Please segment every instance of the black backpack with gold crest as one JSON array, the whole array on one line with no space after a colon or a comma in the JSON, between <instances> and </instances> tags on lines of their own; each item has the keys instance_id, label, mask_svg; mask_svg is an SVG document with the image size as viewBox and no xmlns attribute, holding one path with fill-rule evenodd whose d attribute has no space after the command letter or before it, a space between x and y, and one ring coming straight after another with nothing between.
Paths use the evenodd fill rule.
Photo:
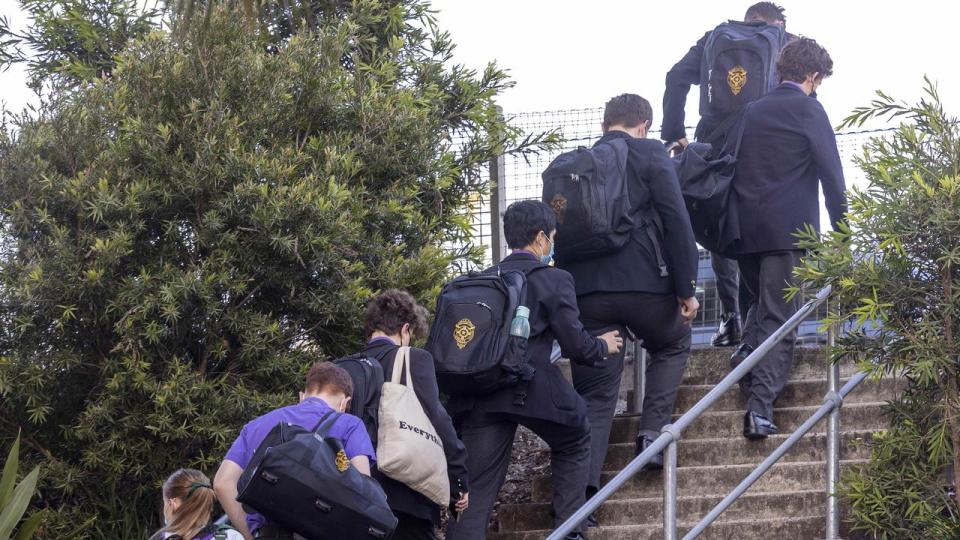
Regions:
<instances>
[{"instance_id":1,"label":"black backpack with gold crest","mask_svg":"<svg viewBox=\"0 0 960 540\"><path fill-rule=\"evenodd\" d=\"M434 356L439 389L447 395L482 394L517 385L532 378L535 370L527 362L527 339L510 335L510 326L518 306L525 305L527 274L517 270L503 270L498 265L483 272L473 272L455 279L445 285L437 301L436 316L425 348ZM526 272L528 273L546 266L540 265Z\"/></svg>"}]
</instances>

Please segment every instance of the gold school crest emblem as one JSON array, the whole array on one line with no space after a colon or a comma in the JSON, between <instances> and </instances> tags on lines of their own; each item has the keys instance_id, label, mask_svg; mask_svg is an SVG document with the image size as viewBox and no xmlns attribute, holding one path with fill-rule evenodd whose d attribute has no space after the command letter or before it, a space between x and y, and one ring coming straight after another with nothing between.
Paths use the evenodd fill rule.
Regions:
<instances>
[{"instance_id":1,"label":"gold school crest emblem","mask_svg":"<svg viewBox=\"0 0 960 540\"><path fill-rule=\"evenodd\" d=\"M551 205L556 215L558 225L559 224L563 224L564 221L565 211L567 207L567 199L560 194L556 194L551 201Z\"/></svg>"},{"instance_id":2,"label":"gold school crest emblem","mask_svg":"<svg viewBox=\"0 0 960 540\"><path fill-rule=\"evenodd\" d=\"M731 91L735 95L739 95L747 81L747 71L743 66L738 65L728 70L727 79L728 85Z\"/></svg>"},{"instance_id":3,"label":"gold school crest emblem","mask_svg":"<svg viewBox=\"0 0 960 540\"><path fill-rule=\"evenodd\" d=\"M339 449L336 455L336 466L339 472L344 472L350 467L350 463L343 449Z\"/></svg>"},{"instance_id":4,"label":"gold school crest emblem","mask_svg":"<svg viewBox=\"0 0 960 540\"><path fill-rule=\"evenodd\" d=\"M457 345L460 349L464 349L469 342L474 338L475 332L475 326L470 320L465 318L460 320L454 327L453 334L454 339Z\"/></svg>"}]
</instances>

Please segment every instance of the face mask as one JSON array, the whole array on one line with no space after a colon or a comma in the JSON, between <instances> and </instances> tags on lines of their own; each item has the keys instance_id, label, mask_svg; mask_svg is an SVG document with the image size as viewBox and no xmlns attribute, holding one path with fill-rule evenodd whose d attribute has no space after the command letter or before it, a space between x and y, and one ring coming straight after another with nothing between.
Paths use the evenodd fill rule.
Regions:
<instances>
[{"instance_id":1,"label":"face mask","mask_svg":"<svg viewBox=\"0 0 960 540\"><path fill-rule=\"evenodd\" d=\"M551 241L550 244L551 245L549 253L545 255L541 256L540 260L543 265L549 265L553 258L554 254L554 242Z\"/></svg>"}]
</instances>

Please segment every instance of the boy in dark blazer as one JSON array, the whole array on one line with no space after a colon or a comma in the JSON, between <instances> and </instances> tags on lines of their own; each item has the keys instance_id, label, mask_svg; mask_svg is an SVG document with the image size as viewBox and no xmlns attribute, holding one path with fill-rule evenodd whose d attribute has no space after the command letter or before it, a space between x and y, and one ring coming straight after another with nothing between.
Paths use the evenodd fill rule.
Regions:
<instances>
[{"instance_id":1,"label":"boy in dark blazer","mask_svg":"<svg viewBox=\"0 0 960 540\"><path fill-rule=\"evenodd\" d=\"M743 135L732 188L730 216L741 237L738 261L741 276L753 297L745 322L744 345L730 361L735 366L799 309L799 299L784 300L784 288L793 283L793 268L799 265L803 252L797 249L795 233L808 225L820 229L818 185L822 186L831 223L835 226L844 219L846 204L844 177L833 128L821 104L810 96L832 72L832 61L826 50L811 39L801 38L783 48L777 67L782 82L776 89L751 105L744 115ZM796 331L783 340L740 384L748 400L744 422L744 436L750 439L761 439L780 431L773 421L773 404L787 381L792 363Z\"/></svg>"},{"instance_id":2,"label":"boy in dark blazer","mask_svg":"<svg viewBox=\"0 0 960 540\"><path fill-rule=\"evenodd\" d=\"M604 133L597 145L623 139L627 148L626 182L629 187L630 206L638 226L632 231L630 240L617 252L580 260L558 260L557 265L573 275L582 322L587 330L596 334L615 328L627 328L642 340L651 357L646 373L647 381L636 451L640 453L658 436L662 427L669 423L677 393L691 348L691 322L700 308L695 293L698 265L698 252L674 166L662 142L645 138L652 119L652 108L647 100L635 94L624 94L613 98L606 104L602 128ZM573 385L586 402L591 426L591 467L587 497L591 497L599 488L623 371L623 357L620 353L601 366L572 365ZM655 245L649 233L652 228L659 237L658 225L649 218L657 215L663 228L659 246ZM649 464L648 468L662 468L662 458L658 456ZM665 264L665 273L659 266L657 255L661 250ZM588 524L594 525L596 521L592 515Z\"/></svg>"},{"instance_id":3,"label":"boy in dark blazer","mask_svg":"<svg viewBox=\"0 0 960 540\"><path fill-rule=\"evenodd\" d=\"M411 293L396 289L387 289L370 301L365 312L364 333L369 340L362 354L381 363L384 374L388 377L392 374L397 351L402 346L410 346L411 336L425 336L428 330L426 309L417 304ZM434 359L428 351L417 347L410 347L409 375L416 395L424 411L442 442L450 482L451 504L459 511L465 510L469 504L467 458L466 449L458 437L450 417L440 401ZM441 508L425 496L406 485L383 474L374 468L373 475L384 489L391 509L398 519L398 525L391 540L436 540L435 527L440 524Z\"/></svg>"},{"instance_id":4,"label":"boy in dark blazer","mask_svg":"<svg viewBox=\"0 0 960 540\"><path fill-rule=\"evenodd\" d=\"M619 354L623 340L615 330L594 338L580 323L573 281L570 273L547 265L552 257L556 223L554 210L540 201L520 201L510 205L504 215L504 234L512 253L497 266L504 270L520 270L527 273L527 304L530 309L529 322L528 362L537 370L528 385L523 403L517 403L515 387L477 396L452 396L446 408L454 418L467 452L467 467L471 474L470 503L459 521L451 520L448 525L447 540L483 539L497 495L504 481L517 426L524 425L550 445L554 519L559 526L583 504L589 468L590 430L584 402L550 359L553 341L557 340L565 357L576 363L602 364L608 356ZM581 532L575 532L566 537L572 540L583 539Z\"/></svg>"},{"instance_id":5,"label":"boy in dark blazer","mask_svg":"<svg viewBox=\"0 0 960 540\"><path fill-rule=\"evenodd\" d=\"M663 101L663 116L661 136L671 151L679 154L688 144L684 122L687 97L691 85L699 85L701 81L701 70L706 43L713 30L705 34L667 73ZM715 253L711 253L711 263L716 279L716 286L722 309L720 325L712 340L713 346L725 346L738 345L741 341L741 311L750 300L743 287L739 287L739 281L736 261ZM783 8L772 2L765 1L753 4L747 9L743 21L749 23L762 23L784 27L786 19ZM715 132L724 119L702 114L694 135L699 142L710 142L716 145L724 138ZM706 93L709 89L700 87L701 93Z\"/></svg>"}]
</instances>

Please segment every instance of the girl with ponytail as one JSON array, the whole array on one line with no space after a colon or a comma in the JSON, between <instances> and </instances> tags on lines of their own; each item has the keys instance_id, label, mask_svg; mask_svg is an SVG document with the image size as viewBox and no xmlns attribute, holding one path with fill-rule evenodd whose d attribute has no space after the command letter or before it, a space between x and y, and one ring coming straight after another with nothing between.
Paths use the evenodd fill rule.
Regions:
<instances>
[{"instance_id":1,"label":"girl with ponytail","mask_svg":"<svg viewBox=\"0 0 960 540\"><path fill-rule=\"evenodd\" d=\"M211 520L214 503L216 499L211 482L207 476L195 469L179 469L166 480L162 489L164 521L165 526L152 536L150 540L243 540L241 534L234 530L218 528Z\"/></svg>"}]
</instances>

